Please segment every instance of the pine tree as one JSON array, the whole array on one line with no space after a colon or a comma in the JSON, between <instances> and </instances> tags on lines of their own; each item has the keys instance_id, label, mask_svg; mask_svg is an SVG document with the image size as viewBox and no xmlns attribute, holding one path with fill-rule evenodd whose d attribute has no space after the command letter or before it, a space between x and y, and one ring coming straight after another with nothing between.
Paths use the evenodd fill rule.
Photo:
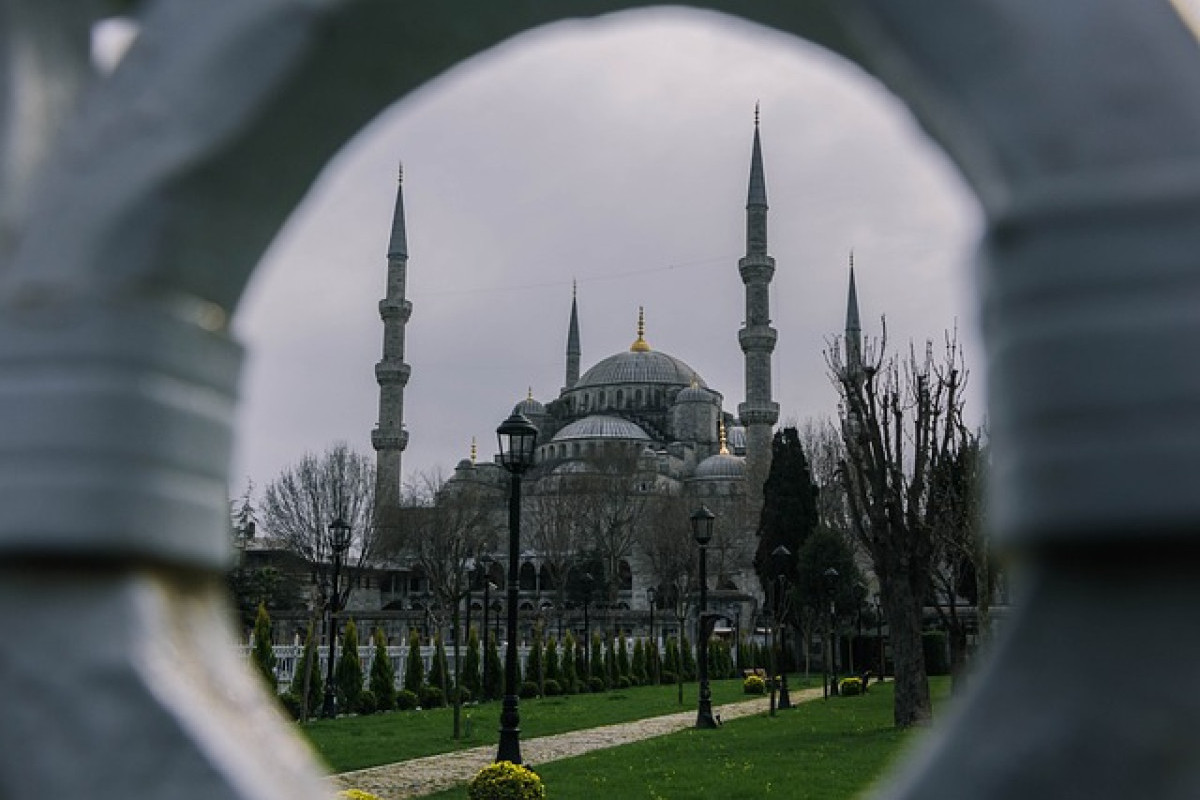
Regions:
<instances>
[{"instance_id":1,"label":"pine tree","mask_svg":"<svg viewBox=\"0 0 1200 800\"><path fill-rule=\"evenodd\" d=\"M310 622L308 630L300 667L302 671L297 674L293 681L293 692L299 695L304 693L304 669L308 674L308 687L307 694L304 700L304 719L316 712L321 706L323 698L324 686L318 656L314 627Z\"/></svg>"},{"instance_id":2,"label":"pine tree","mask_svg":"<svg viewBox=\"0 0 1200 800\"><path fill-rule=\"evenodd\" d=\"M432 687L436 687L442 690L444 697L449 697L448 690L448 664L441 634L439 631L434 638L434 654L428 678L428 684Z\"/></svg>"},{"instance_id":3,"label":"pine tree","mask_svg":"<svg viewBox=\"0 0 1200 800\"><path fill-rule=\"evenodd\" d=\"M663 673L667 672L672 673L677 676L681 676L681 666L679 656L679 649L677 637L672 636L667 639L665 656L663 666Z\"/></svg>"},{"instance_id":4,"label":"pine tree","mask_svg":"<svg viewBox=\"0 0 1200 800\"><path fill-rule=\"evenodd\" d=\"M604 655L601 635L597 632L592 634L591 651L589 660L590 674L589 678L596 678L606 683L605 678L605 672L603 659Z\"/></svg>"},{"instance_id":5,"label":"pine tree","mask_svg":"<svg viewBox=\"0 0 1200 800\"><path fill-rule=\"evenodd\" d=\"M482 690L480 670L481 661L480 644L477 630L473 626L469 632L466 652L464 657L461 678L462 683L469 693L472 699L480 699Z\"/></svg>"},{"instance_id":6,"label":"pine tree","mask_svg":"<svg viewBox=\"0 0 1200 800\"><path fill-rule=\"evenodd\" d=\"M504 666L499 655L497 638L492 632L488 636L488 644L485 655L488 665L487 683L484 687L485 696L489 699L497 699L503 694L503 684Z\"/></svg>"},{"instance_id":7,"label":"pine tree","mask_svg":"<svg viewBox=\"0 0 1200 800\"><path fill-rule=\"evenodd\" d=\"M603 677L606 683L609 688L616 688L618 683L618 676L614 642L610 639L605 642L604 655L604 665Z\"/></svg>"},{"instance_id":8,"label":"pine tree","mask_svg":"<svg viewBox=\"0 0 1200 800\"><path fill-rule=\"evenodd\" d=\"M552 636L547 639L545 650L544 671L546 681L552 680L557 681L561 687L562 682L557 640Z\"/></svg>"},{"instance_id":9,"label":"pine tree","mask_svg":"<svg viewBox=\"0 0 1200 800\"><path fill-rule=\"evenodd\" d=\"M336 686L340 707L344 713L351 713L357 710L359 697L363 687L363 670L358 651L358 639L357 628L352 618L346 623L341 640L341 652L338 659L335 675Z\"/></svg>"},{"instance_id":10,"label":"pine tree","mask_svg":"<svg viewBox=\"0 0 1200 800\"><path fill-rule=\"evenodd\" d=\"M616 655L616 670L617 678L623 677L627 679L631 679L631 666L626 638L623 633L618 633L618 647Z\"/></svg>"},{"instance_id":11,"label":"pine tree","mask_svg":"<svg viewBox=\"0 0 1200 800\"><path fill-rule=\"evenodd\" d=\"M647 682L647 676L643 640L639 638L635 640L633 648L630 671L632 678L637 685L645 685Z\"/></svg>"},{"instance_id":12,"label":"pine tree","mask_svg":"<svg viewBox=\"0 0 1200 800\"><path fill-rule=\"evenodd\" d=\"M648 682L652 684L657 683L660 678L662 670L662 666L657 644L654 640L648 640L646 644L646 666Z\"/></svg>"},{"instance_id":13,"label":"pine tree","mask_svg":"<svg viewBox=\"0 0 1200 800\"><path fill-rule=\"evenodd\" d=\"M253 640L251 656L252 662L263 679L272 692L278 692L278 681L275 673L276 657L273 650L270 618L264 603L259 603L253 633Z\"/></svg>"},{"instance_id":14,"label":"pine tree","mask_svg":"<svg viewBox=\"0 0 1200 800\"><path fill-rule=\"evenodd\" d=\"M395 671L387 651L387 641L386 636L381 628L377 627L374 631L373 636L374 653L370 669L369 687L376 699L378 709L382 711L391 710L395 704Z\"/></svg>"},{"instance_id":15,"label":"pine tree","mask_svg":"<svg viewBox=\"0 0 1200 800\"><path fill-rule=\"evenodd\" d=\"M564 639L560 670L561 676L561 682L565 693L574 693L577 688L577 674L576 661L577 643L572 633L568 631Z\"/></svg>"},{"instance_id":16,"label":"pine tree","mask_svg":"<svg viewBox=\"0 0 1200 800\"><path fill-rule=\"evenodd\" d=\"M420 637L418 632L414 628L410 633L408 654L404 679L404 689L419 695L425 679L424 664L421 654Z\"/></svg>"},{"instance_id":17,"label":"pine tree","mask_svg":"<svg viewBox=\"0 0 1200 800\"><path fill-rule=\"evenodd\" d=\"M684 681L692 681L696 680L696 664L695 655L692 647L686 635L682 635L680 642L680 657Z\"/></svg>"},{"instance_id":18,"label":"pine tree","mask_svg":"<svg viewBox=\"0 0 1200 800\"><path fill-rule=\"evenodd\" d=\"M530 682L535 682L538 686L539 695L544 694L544 687L543 650L541 627L535 627L531 637L529 650L527 655L524 673Z\"/></svg>"}]
</instances>

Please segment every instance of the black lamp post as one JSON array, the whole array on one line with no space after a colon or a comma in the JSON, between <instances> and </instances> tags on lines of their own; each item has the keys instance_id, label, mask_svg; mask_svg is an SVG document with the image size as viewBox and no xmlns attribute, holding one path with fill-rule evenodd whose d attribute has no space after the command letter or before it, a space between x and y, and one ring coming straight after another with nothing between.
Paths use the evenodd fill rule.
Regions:
<instances>
[{"instance_id":1,"label":"black lamp post","mask_svg":"<svg viewBox=\"0 0 1200 800\"><path fill-rule=\"evenodd\" d=\"M649 608L649 639L651 647L650 652L651 659L650 672L650 677L654 685L658 685L658 660L657 656L658 652L657 644L655 637L654 614L657 597L657 589L652 586L647 588L646 592Z\"/></svg>"},{"instance_id":2,"label":"black lamp post","mask_svg":"<svg viewBox=\"0 0 1200 800\"><path fill-rule=\"evenodd\" d=\"M538 430L526 417L515 412L497 428L501 465L511 473L509 507L509 563L507 595L507 635L505 685L496 761L507 761L517 765L522 763L519 738L519 704L517 684L518 657L517 641L519 586L520 530L520 484L523 473L532 466Z\"/></svg>"},{"instance_id":3,"label":"black lamp post","mask_svg":"<svg viewBox=\"0 0 1200 800\"><path fill-rule=\"evenodd\" d=\"M491 556L486 553L479 558L480 565L484 568L483 581L484 587L482 637L481 651L483 664L482 684L484 699L491 699L487 696L489 684L489 656L488 629L489 599L491 583L490 578L490 567L493 562Z\"/></svg>"},{"instance_id":4,"label":"black lamp post","mask_svg":"<svg viewBox=\"0 0 1200 800\"><path fill-rule=\"evenodd\" d=\"M829 641L826 656L826 669L824 679L824 698L828 698L835 673L834 651L835 643L834 629L835 625L835 598L839 574L835 568L829 567L823 573L829 604Z\"/></svg>"},{"instance_id":5,"label":"black lamp post","mask_svg":"<svg viewBox=\"0 0 1200 800\"><path fill-rule=\"evenodd\" d=\"M335 666L338 627L337 616L340 610L340 598L339 580L342 557L349 547L351 535L351 527L339 516L328 527L333 563L332 590L329 601L329 642L326 685L323 701L322 716L331 719L337 717L337 704L334 684Z\"/></svg>"},{"instance_id":6,"label":"black lamp post","mask_svg":"<svg viewBox=\"0 0 1200 800\"><path fill-rule=\"evenodd\" d=\"M707 546L712 537L715 516L707 507L703 505L691 515L691 522L694 538L699 546L699 610L698 615L700 631L697 657L699 685L699 704L696 724L696 728L716 728L718 724L712 713L711 692L708 677L708 644L710 628L706 619L707 613L707 569L706 556Z\"/></svg>"},{"instance_id":7,"label":"black lamp post","mask_svg":"<svg viewBox=\"0 0 1200 800\"><path fill-rule=\"evenodd\" d=\"M779 569L776 579L776 622L779 634L780 668L779 709L788 709L792 708L787 680L787 667L789 662L786 645L786 631L789 582L787 572L791 552L785 545L779 545L772 553Z\"/></svg>"},{"instance_id":8,"label":"black lamp post","mask_svg":"<svg viewBox=\"0 0 1200 800\"><path fill-rule=\"evenodd\" d=\"M587 684L591 676L590 663L590 627L589 610L594 581L594 577L589 573L585 573L582 578L584 597L584 640L583 644L584 664L584 674L583 683Z\"/></svg>"},{"instance_id":9,"label":"black lamp post","mask_svg":"<svg viewBox=\"0 0 1200 800\"><path fill-rule=\"evenodd\" d=\"M873 598L873 602L876 620L878 651L879 649L878 664L878 680L882 681L886 673L885 649L882 634L882 607L880 595L876 593Z\"/></svg>"}]
</instances>

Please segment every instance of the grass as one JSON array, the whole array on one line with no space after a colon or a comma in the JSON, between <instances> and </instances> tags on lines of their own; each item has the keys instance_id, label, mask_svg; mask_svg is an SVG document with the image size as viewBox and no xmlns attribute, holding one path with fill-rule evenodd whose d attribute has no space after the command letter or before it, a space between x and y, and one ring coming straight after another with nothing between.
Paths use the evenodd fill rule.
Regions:
<instances>
[{"instance_id":1,"label":"grass","mask_svg":"<svg viewBox=\"0 0 1200 800\"><path fill-rule=\"evenodd\" d=\"M464 709L464 724L470 716L470 735L457 740L452 738L452 711L448 708L313 721L299 728L333 772L342 772L461 749L497 743L500 708L500 702L490 702ZM676 686L639 687L596 694L574 695L521 701L521 737L531 738L695 709L697 684L684 684L684 704L678 705ZM742 692L740 679L712 681L713 701L716 705L747 699ZM799 689L804 681L793 681Z\"/></svg>"},{"instance_id":2,"label":"grass","mask_svg":"<svg viewBox=\"0 0 1200 800\"><path fill-rule=\"evenodd\" d=\"M548 796L558 800L601 797L665 799L670 798L719 798L727 800L773 797L812 800L845 800L865 791L914 739L915 734L892 728L892 683L872 688L866 696L803 703L772 718L763 715L733 720L715 732L695 729L533 767L545 781ZM931 680L936 703L948 695L948 679ZM431 796L443 800L466 797L466 786Z\"/></svg>"}]
</instances>

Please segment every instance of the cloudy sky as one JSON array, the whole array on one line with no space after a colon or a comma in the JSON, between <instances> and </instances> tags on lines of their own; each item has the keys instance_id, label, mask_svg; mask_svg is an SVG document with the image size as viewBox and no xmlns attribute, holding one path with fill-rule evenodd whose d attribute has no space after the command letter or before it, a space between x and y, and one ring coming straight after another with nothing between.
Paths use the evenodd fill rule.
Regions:
<instances>
[{"instance_id":1,"label":"cloudy sky","mask_svg":"<svg viewBox=\"0 0 1200 800\"><path fill-rule=\"evenodd\" d=\"M563 385L566 331L573 280L578 282L584 369L633 342L639 305L645 307L648 343L687 362L721 393L730 412L743 397L743 361L736 337L745 305L736 263L744 248L744 212L755 103L760 103L770 218L770 250L777 262L771 307L779 338L774 358L774 393L786 422L832 413L836 402L821 352L844 319L848 253L854 251L864 328L876 333L883 314L894 346L925 340L958 325L972 370L974 417L982 416L983 376L970 266L980 214L957 175L895 100L859 69L806 43L700 11L653 11L552 26L519 37L460 66L388 110L333 160L266 255L239 310L234 329L249 349L231 491L238 495L249 477L260 490L286 466L341 439L370 454L369 434L378 417L373 365L380 358L382 327L375 307L384 290L387 245L399 161L403 161L410 252L408 296L415 309L407 329L407 360L412 367L404 417L411 439L404 457L404 474L452 468L478 437L482 459L495 453L495 428L528 389L545 402Z\"/></svg>"}]
</instances>

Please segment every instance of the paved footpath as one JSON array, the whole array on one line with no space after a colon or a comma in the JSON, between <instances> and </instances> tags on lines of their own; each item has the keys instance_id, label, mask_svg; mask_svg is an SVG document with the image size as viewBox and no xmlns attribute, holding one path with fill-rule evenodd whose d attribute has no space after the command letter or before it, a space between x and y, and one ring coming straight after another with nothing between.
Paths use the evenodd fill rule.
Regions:
<instances>
[{"instance_id":1,"label":"paved footpath","mask_svg":"<svg viewBox=\"0 0 1200 800\"><path fill-rule=\"evenodd\" d=\"M466 750L456 751L367 769L336 774L330 778L336 790L355 788L372 793L386 800L399 800L427 795L468 782L478 770L494 761L496 749L494 744ZM695 725L696 713L695 709L673 714L521 741L522 758L528 764L537 765L627 743L666 735ZM770 698L763 697L716 707L715 712L723 721L767 712ZM818 688L791 692L792 703L812 700L821 696L822 690Z\"/></svg>"}]
</instances>

